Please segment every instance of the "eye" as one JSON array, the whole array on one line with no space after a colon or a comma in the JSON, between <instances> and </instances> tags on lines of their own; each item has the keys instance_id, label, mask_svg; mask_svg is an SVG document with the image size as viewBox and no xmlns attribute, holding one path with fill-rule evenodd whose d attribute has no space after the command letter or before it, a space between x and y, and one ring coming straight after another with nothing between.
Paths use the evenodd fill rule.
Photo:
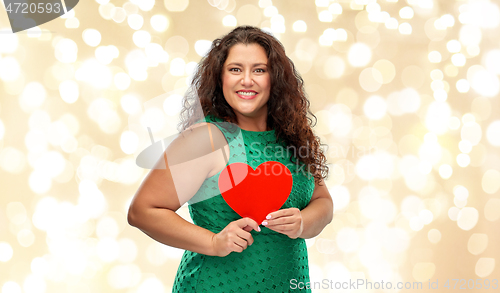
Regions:
<instances>
[{"instance_id":1,"label":"eye","mask_svg":"<svg viewBox=\"0 0 500 293\"><path fill-rule=\"evenodd\" d=\"M255 70L258 71L256 72L262 73L266 72L264 69L260 68Z\"/></svg>"},{"instance_id":2,"label":"eye","mask_svg":"<svg viewBox=\"0 0 500 293\"><path fill-rule=\"evenodd\" d=\"M229 71L235 71L235 72L241 69L237 68L230 68Z\"/></svg>"}]
</instances>

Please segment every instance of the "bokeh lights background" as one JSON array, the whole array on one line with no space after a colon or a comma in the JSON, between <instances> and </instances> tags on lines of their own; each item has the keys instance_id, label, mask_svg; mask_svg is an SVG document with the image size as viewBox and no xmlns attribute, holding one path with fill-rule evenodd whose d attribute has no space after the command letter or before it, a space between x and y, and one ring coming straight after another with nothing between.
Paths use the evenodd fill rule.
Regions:
<instances>
[{"instance_id":1,"label":"bokeh lights background","mask_svg":"<svg viewBox=\"0 0 500 293\"><path fill-rule=\"evenodd\" d=\"M354 290L361 292L426 292L428 280L439 281L440 288L432 292L455 292L442 287L446 279L482 279L483 288L466 290L485 292L486 279L500 279L500 117L500 10L498 2L482 1L385 0L247 1L223 0L196 1L180 0L83 1L63 17L24 32L12 34L6 11L0 14L0 134L0 293L28 293L169 292L183 251L158 243L126 222L128 204L148 171L135 166L135 157L150 141L145 128L149 126L157 139L176 132L182 92L212 40L230 31L236 25L249 24L264 28L280 39L303 77L317 123L314 130L328 146L329 175L326 182L335 203L334 219L319 236L308 240L311 280L343 280L359 278L387 282L423 282L424 290ZM177 213L190 221L186 204ZM131 127L132 116L137 118L139 127ZM161 103L147 103L161 96ZM323 288L312 292L332 292Z\"/></svg>"}]
</instances>

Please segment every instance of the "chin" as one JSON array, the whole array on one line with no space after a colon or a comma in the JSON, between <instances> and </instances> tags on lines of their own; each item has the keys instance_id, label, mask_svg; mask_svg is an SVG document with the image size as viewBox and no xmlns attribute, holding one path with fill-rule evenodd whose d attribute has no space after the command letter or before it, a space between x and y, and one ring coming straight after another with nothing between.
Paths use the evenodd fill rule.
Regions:
<instances>
[{"instance_id":1,"label":"chin","mask_svg":"<svg viewBox=\"0 0 500 293\"><path fill-rule=\"evenodd\" d=\"M238 111L239 114L250 117L253 116L254 116L254 113L255 115L256 111Z\"/></svg>"}]
</instances>

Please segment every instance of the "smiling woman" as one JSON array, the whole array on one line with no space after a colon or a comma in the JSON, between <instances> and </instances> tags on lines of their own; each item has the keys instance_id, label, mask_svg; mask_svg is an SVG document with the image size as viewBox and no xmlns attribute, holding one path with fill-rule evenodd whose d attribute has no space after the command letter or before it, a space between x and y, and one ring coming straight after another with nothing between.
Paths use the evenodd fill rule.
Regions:
<instances>
[{"instance_id":1,"label":"smiling woman","mask_svg":"<svg viewBox=\"0 0 500 293\"><path fill-rule=\"evenodd\" d=\"M224 64L222 76L223 88L223 93L227 103L231 106L238 119L241 128L248 130L254 123L246 123L260 117L260 126L264 129L257 129L253 131L265 130L265 119L267 115L267 103L269 99L271 85L270 76L267 70L267 56L264 48L257 44L236 44L229 50L229 54Z\"/></svg>"},{"instance_id":2,"label":"smiling woman","mask_svg":"<svg viewBox=\"0 0 500 293\"><path fill-rule=\"evenodd\" d=\"M225 36L213 42L211 49L201 62L192 82L192 88L198 101L191 103L186 100L181 115L182 135L175 139L164 154L164 162L160 160L167 168L151 170L134 197L128 215L129 223L159 242L185 250L174 281L173 292L288 292L292 290L292 280L304 283L310 282L307 247L304 239L316 237L332 219L334 205L323 180L322 171L328 171L318 138L314 136L307 115L311 113L303 88L303 82L280 42L269 34L255 27L243 26L235 29ZM241 217L241 211L229 202L235 197L242 208L258 209L270 202L278 202L278 207L265 212L257 223L251 216ZM193 224L186 221L174 212L187 201ZM278 175L272 167L271 173L265 172L258 178L251 176L263 166L279 166ZM293 151L291 155L288 150L306 148L306 155ZM192 160L180 160L186 153ZM241 166L248 174L236 172ZM266 186L275 189L264 190Z\"/></svg>"}]
</instances>

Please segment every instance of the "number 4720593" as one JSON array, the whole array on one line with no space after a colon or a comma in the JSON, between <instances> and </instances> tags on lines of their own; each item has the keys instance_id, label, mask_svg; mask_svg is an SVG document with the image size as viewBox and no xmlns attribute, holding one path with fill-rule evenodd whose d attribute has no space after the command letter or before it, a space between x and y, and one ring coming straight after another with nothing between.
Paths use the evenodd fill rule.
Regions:
<instances>
[{"instance_id":1,"label":"number 4720593","mask_svg":"<svg viewBox=\"0 0 500 293\"><path fill-rule=\"evenodd\" d=\"M51 4L53 3L38 3L38 5L35 3L8 3L6 10L9 13L24 13L22 14L29 13L33 14L36 13L60 13L61 11L61 4L56 2L57 3ZM11 7L13 6L17 6L14 11L14 8ZM21 10L18 9L21 8Z\"/></svg>"},{"instance_id":2,"label":"number 4720593","mask_svg":"<svg viewBox=\"0 0 500 293\"><path fill-rule=\"evenodd\" d=\"M458 289L490 289L490 286L493 290L498 288L498 279L491 279L493 280L487 279L468 279L470 280L462 279L450 279L454 282L452 290L453 289L457 289L457 285L459 285ZM448 278L443 286L449 289L451 288L449 279Z\"/></svg>"}]
</instances>

